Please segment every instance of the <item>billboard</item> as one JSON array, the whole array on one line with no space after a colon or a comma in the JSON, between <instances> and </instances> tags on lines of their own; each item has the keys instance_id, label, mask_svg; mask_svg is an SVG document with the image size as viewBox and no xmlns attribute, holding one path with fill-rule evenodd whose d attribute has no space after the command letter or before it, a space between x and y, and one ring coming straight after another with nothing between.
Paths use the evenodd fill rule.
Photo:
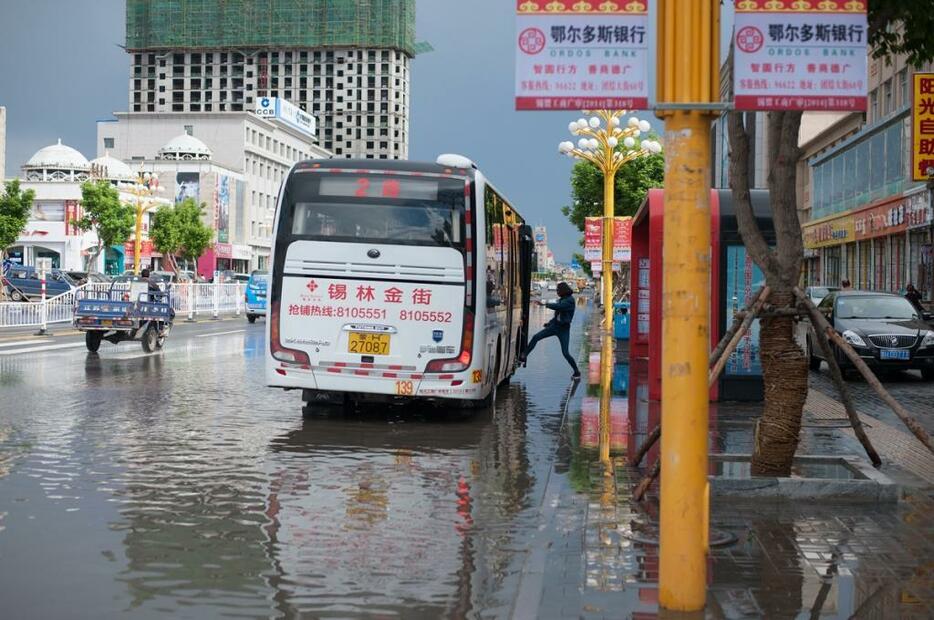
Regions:
<instances>
[{"instance_id":1,"label":"billboard","mask_svg":"<svg viewBox=\"0 0 934 620\"><path fill-rule=\"evenodd\" d=\"M515 109L520 110L642 109L648 108L648 0L635 0L624 2L580 2L576 0L517 0L516 72L515 81Z\"/></svg>"},{"instance_id":2,"label":"billboard","mask_svg":"<svg viewBox=\"0 0 934 620\"><path fill-rule=\"evenodd\" d=\"M221 243L229 243L230 185L231 178L226 175L217 174L215 178L214 203L214 226L217 236L217 241Z\"/></svg>"},{"instance_id":3,"label":"billboard","mask_svg":"<svg viewBox=\"0 0 934 620\"><path fill-rule=\"evenodd\" d=\"M199 202L200 182L200 177L198 172L176 172L176 189L175 202L179 203L188 198L192 199L197 203Z\"/></svg>"},{"instance_id":4,"label":"billboard","mask_svg":"<svg viewBox=\"0 0 934 620\"><path fill-rule=\"evenodd\" d=\"M913 77L912 118L912 180L917 181L926 181L934 175L934 73L915 73Z\"/></svg>"},{"instance_id":5,"label":"billboard","mask_svg":"<svg viewBox=\"0 0 934 620\"><path fill-rule=\"evenodd\" d=\"M764 275L748 254L743 245L731 245L727 247L726 292L724 302L727 306L727 324L724 328L728 327L735 313L744 309L765 283ZM724 369L724 374L732 376L756 376L762 374L761 360L759 356L759 343L760 321L755 319L730 356Z\"/></svg>"},{"instance_id":6,"label":"billboard","mask_svg":"<svg viewBox=\"0 0 934 620\"><path fill-rule=\"evenodd\" d=\"M867 0L830 1L814 2L798 0L744 0L735 2L734 53L734 102L736 110L777 110L866 111L867 71L867 47L868 31L866 11Z\"/></svg>"},{"instance_id":7,"label":"billboard","mask_svg":"<svg viewBox=\"0 0 934 620\"><path fill-rule=\"evenodd\" d=\"M257 116L278 120L301 132L313 137L316 135L316 118L287 100L274 97L262 97L257 100L254 111Z\"/></svg>"}]
</instances>

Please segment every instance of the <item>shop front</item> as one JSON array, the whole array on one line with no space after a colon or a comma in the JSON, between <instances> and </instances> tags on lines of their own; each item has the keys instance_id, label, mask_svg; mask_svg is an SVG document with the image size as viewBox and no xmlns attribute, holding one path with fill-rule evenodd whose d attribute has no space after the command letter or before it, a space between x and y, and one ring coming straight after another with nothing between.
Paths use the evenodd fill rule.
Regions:
<instances>
[{"instance_id":1,"label":"shop front","mask_svg":"<svg viewBox=\"0 0 934 620\"><path fill-rule=\"evenodd\" d=\"M931 232L932 218L929 194L914 192L909 195L902 195L859 209L809 223L803 227L805 253L817 252L818 257L810 259L806 273L808 285L839 286L843 279L848 279L855 289L903 292L909 283L915 284L929 299L934 288L932 268Z\"/></svg>"},{"instance_id":2,"label":"shop front","mask_svg":"<svg viewBox=\"0 0 934 620\"><path fill-rule=\"evenodd\" d=\"M932 245L934 243L934 206L931 202L931 192L922 187L922 190L912 194L908 199L906 215L908 230L907 244L908 266L908 281L914 285L922 294L924 299L929 300L934 299L934 265L932 265Z\"/></svg>"},{"instance_id":3,"label":"shop front","mask_svg":"<svg viewBox=\"0 0 934 620\"><path fill-rule=\"evenodd\" d=\"M809 260L808 285L838 286L844 277L852 278L847 270L850 259L844 256L845 250L849 250L854 246L855 234L854 220L850 213L823 219L808 224L803 227L803 236L805 253L817 253L816 259ZM855 257L852 262L855 266Z\"/></svg>"},{"instance_id":4,"label":"shop front","mask_svg":"<svg viewBox=\"0 0 934 620\"><path fill-rule=\"evenodd\" d=\"M854 212L853 216L857 241L869 241L869 256L859 256L862 272L865 264L869 275L869 287L861 282L858 287L881 291L900 292L907 283L907 257L905 249L907 225L906 213L909 199L905 197L897 197Z\"/></svg>"}]
</instances>

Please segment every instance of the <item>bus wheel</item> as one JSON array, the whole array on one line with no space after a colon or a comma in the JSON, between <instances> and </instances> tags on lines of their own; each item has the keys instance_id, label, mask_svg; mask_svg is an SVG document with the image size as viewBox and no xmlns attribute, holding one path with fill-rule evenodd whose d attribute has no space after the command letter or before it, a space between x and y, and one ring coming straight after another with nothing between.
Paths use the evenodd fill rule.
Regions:
<instances>
[{"instance_id":1,"label":"bus wheel","mask_svg":"<svg viewBox=\"0 0 934 620\"><path fill-rule=\"evenodd\" d=\"M246 318L250 324L254 324L256 320L257 316L256 315L248 314Z\"/></svg>"},{"instance_id":2,"label":"bus wheel","mask_svg":"<svg viewBox=\"0 0 934 620\"><path fill-rule=\"evenodd\" d=\"M99 350L103 337L103 332L99 331L88 331L86 334L86 347L89 352L96 352Z\"/></svg>"}]
</instances>

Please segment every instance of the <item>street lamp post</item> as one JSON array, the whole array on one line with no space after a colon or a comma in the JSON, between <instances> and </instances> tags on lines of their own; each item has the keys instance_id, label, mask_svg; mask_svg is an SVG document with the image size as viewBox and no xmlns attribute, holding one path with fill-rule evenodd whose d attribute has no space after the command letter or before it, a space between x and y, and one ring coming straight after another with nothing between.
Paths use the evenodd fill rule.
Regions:
<instances>
[{"instance_id":1,"label":"street lamp post","mask_svg":"<svg viewBox=\"0 0 934 620\"><path fill-rule=\"evenodd\" d=\"M144 215L153 208L162 204L170 204L167 200L158 198L154 195L161 192L163 188L159 185L158 174L145 172L141 170L138 174L136 181L132 183L122 184L121 189L133 197L132 203L135 208L134 266L134 274L139 276L140 270L142 239L142 227Z\"/></svg>"},{"instance_id":2,"label":"street lamp post","mask_svg":"<svg viewBox=\"0 0 934 620\"><path fill-rule=\"evenodd\" d=\"M648 122L631 116L624 127L622 121L625 111L600 110L592 112L584 111L590 118L582 118L569 124L571 134L580 137L576 145L570 141L561 142L558 150L572 158L585 160L593 164L602 172L604 179L604 204L602 266L604 317L604 333L608 334L612 330L613 312L613 290L612 281L615 175L623 165L637 158L661 152L661 145L655 140L638 140L650 127Z\"/></svg>"}]
</instances>

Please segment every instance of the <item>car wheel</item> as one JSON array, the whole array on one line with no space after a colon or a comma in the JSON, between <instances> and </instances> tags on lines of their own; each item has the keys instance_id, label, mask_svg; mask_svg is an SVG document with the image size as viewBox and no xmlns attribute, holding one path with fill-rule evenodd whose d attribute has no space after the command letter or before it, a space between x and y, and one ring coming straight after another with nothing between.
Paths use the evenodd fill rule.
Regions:
<instances>
[{"instance_id":1,"label":"car wheel","mask_svg":"<svg viewBox=\"0 0 934 620\"><path fill-rule=\"evenodd\" d=\"M809 364L809 369L813 371L818 371L821 366L821 359L813 355L813 347L809 338L807 341L807 349Z\"/></svg>"},{"instance_id":2,"label":"car wheel","mask_svg":"<svg viewBox=\"0 0 934 620\"><path fill-rule=\"evenodd\" d=\"M927 367L922 369L921 370L921 374L923 379L927 381L934 381L934 367Z\"/></svg>"},{"instance_id":3,"label":"car wheel","mask_svg":"<svg viewBox=\"0 0 934 620\"><path fill-rule=\"evenodd\" d=\"M21 291L13 289L10 294L10 298L14 301L19 302L23 302L28 301L26 297Z\"/></svg>"},{"instance_id":4,"label":"car wheel","mask_svg":"<svg viewBox=\"0 0 934 620\"><path fill-rule=\"evenodd\" d=\"M103 332L99 331L88 331L86 334L86 347L89 352L96 352L99 350L103 337Z\"/></svg>"},{"instance_id":5,"label":"car wheel","mask_svg":"<svg viewBox=\"0 0 934 620\"><path fill-rule=\"evenodd\" d=\"M248 314L247 319L250 324L254 324L256 321L257 317L256 315Z\"/></svg>"}]
</instances>

